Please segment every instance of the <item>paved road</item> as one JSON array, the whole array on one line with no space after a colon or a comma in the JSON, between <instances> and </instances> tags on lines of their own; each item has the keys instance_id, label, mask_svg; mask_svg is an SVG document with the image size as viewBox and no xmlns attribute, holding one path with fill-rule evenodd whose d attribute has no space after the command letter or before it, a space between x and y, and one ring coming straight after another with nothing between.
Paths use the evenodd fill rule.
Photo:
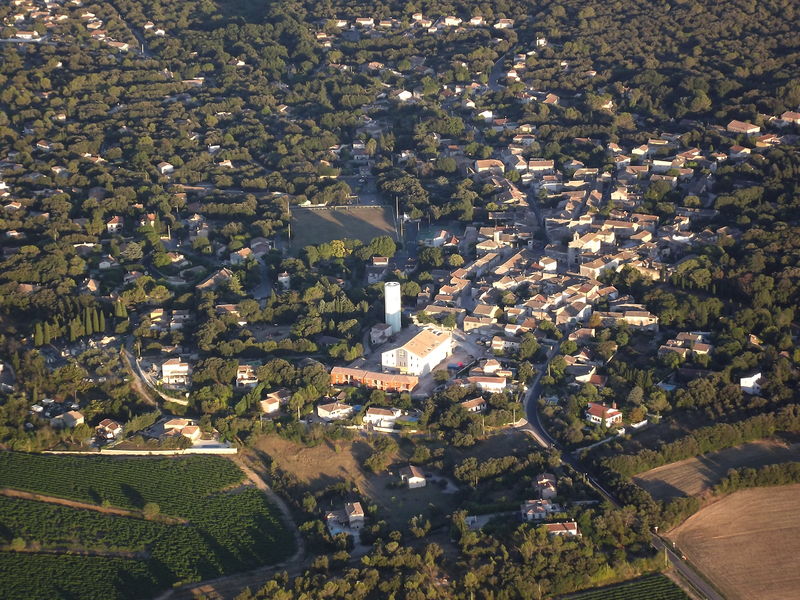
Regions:
<instances>
[{"instance_id":1,"label":"paved road","mask_svg":"<svg viewBox=\"0 0 800 600\"><path fill-rule=\"evenodd\" d=\"M695 570L684 560L677 554L670 549L659 536L653 535L651 541L652 545L659 551L666 550L668 559L672 565L694 589L709 600L725 600L723 596L712 587L706 580L699 576Z\"/></svg>"}]
</instances>

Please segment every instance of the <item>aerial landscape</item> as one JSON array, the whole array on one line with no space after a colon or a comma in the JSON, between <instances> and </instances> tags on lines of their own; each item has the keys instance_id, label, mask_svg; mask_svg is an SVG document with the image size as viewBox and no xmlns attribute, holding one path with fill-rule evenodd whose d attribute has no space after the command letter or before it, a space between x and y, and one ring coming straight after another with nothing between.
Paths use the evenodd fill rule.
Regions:
<instances>
[{"instance_id":1,"label":"aerial landscape","mask_svg":"<svg viewBox=\"0 0 800 600\"><path fill-rule=\"evenodd\" d=\"M800 598L800 299L800 5L780 0L668 0L650 3L589 0L422 2L269 0L5 0L0 3L0 600L360 600L789 600Z\"/></svg>"}]
</instances>

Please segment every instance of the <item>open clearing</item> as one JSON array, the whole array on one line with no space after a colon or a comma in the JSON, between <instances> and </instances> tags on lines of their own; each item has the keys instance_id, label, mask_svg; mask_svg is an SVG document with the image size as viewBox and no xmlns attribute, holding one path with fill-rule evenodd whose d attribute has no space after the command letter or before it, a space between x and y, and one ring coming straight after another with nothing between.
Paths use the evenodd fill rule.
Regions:
<instances>
[{"instance_id":1,"label":"open clearing","mask_svg":"<svg viewBox=\"0 0 800 600\"><path fill-rule=\"evenodd\" d=\"M762 440L658 467L634 477L634 481L646 490L656 499L665 500L676 497L698 495L716 485L732 468L749 467L755 468L767 465L800 460L800 443L788 444L778 440Z\"/></svg>"},{"instance_id":2,"label":"open clearing","mask_svg":"<svg viewBox=\"0 0 800 600\"><path fill-rule=\"evenodd\" d=\"M785 486L742 490L704 508L671 532L669 538L677 542L679 548L723 593L728 600L795 600L800 588L800 571L797 558L800 553L800 521L796 518L800 511L800 484Z\"/></svg>"},{"instance_id":3,"label":"open clearing","mask_svg":"<svg viewBox=\"0 0 800 600\"><path fill-rule=\"evenodd\" d=\"M391 208L384 206L362 206L321 209L292 208L292 246L296 251L308 245L316 245L338 239L358 239L366 243L378 236L388 235L396 239L396 229Z\"/></svg>"},{"instance_id":4,"label":"open clearing","mask_svg":"<svg viewBox=\"0 0 800 600\"><path fill-rule=\"evenodd\" d=\"M309 490L318 491L344 480L355 485L363 496L369 498L381 508L381 518L385 519L393 526L405 525L412 516L422 514L433 517L445 515L456 509L461 501L461 495L455 492L453 480L448 487L444 478L436 482L429 481L427 487L414 489L393 486L398 480L398 475L386 472L376 475L362 468L363 461L373 452L365 439L357 439L351 442L340 441L335 445L327 440L314 447L304 447L274 435L261 437L256 444L256 449L270 456L281 470L291 473ZM475 456L482 460L490 457L505 456L516 452L526 454L532 446L528 437L518 431L505 434L495 435L471 448L448 448L445 453L445 462L459 462L468 456ZM393 467L405 464L411 451L411 443L399 438L400 451L393 459Z\"/></svg>"}]
</instances>

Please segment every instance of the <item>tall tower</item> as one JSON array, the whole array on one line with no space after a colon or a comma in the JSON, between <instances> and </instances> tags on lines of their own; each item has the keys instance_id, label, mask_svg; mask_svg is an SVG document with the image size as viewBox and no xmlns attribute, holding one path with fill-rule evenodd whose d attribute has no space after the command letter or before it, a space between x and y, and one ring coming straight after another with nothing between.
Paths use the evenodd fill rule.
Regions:
<instances>
[{"instance_id":1,"label":"tall tower","mask_svg":"<svg viewBox=\"0 0 800 600\"><path fill-rule=\"evenodd\" d=\"M388 282L384 284L385 302L385 320L386 324L390 325L392 330L392 335L398 334L401 330L401 286L399 282Z\"/></svg>"}]
</instances>

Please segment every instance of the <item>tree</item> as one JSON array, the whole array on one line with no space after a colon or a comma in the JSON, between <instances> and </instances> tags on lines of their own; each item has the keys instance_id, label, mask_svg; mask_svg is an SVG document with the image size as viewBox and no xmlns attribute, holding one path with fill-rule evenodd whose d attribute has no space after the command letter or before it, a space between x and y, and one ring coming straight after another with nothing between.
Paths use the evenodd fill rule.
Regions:
<instances>
[{"instance_id":1,"label":"tree","mask_svg":"<svg viewBox=\"0 0 800 600\"><path fill-rule=\"evenodd\" d=\"M154 520L160 513L160 507L157 503L153 502L147 502L143 508L143 514L146 519L150 520Z\"/></svg>"}]
</instances>

